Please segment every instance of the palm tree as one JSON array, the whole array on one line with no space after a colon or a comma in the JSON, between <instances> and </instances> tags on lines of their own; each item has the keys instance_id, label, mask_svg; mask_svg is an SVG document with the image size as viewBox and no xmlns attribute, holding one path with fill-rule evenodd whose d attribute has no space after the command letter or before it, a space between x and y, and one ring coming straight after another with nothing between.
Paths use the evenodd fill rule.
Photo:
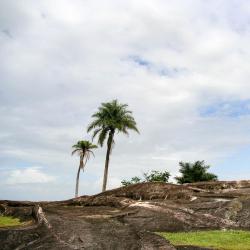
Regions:
<instances>
[{"instance_id":1,"label":"palm tree","mask_svg":"<svg viewBox=\"0 0 250 250\"><path fill-rule=\"evenodd\" d=\"M76 144L71 147L75 149L72 151L72 155L76 154L77 152L80 157L80 162L77 174L76 182L75 195L76 199L78 196L79 178L81 168L84 172L84 168L86 164L86 163L89 159L91 153L94 157L94 155L93 151L91 149L97 148L97 146L88 141L78 141L77 144Z\"/></svg>"},{"instance_id":2,"label":"palm tree","mask_svg":"<svg viewBox=\"0 0 250 250\"><path fill-rule=\"evenodd\" d=\"M127 110L128 104L120 104L117 100L113 100L112 102L102 103L97 112L92 115L94 119L89 125L87 129L88 133L89 132L94 129L92 140L98 135L98 144L102 147L105 140L108 135L107 142L107 148L105 164L102 191L106 190L108 171L110 154L111 154L112 147L114 144L114 138L115 132L120 132L124 133L128 135L128 129L133 130L139 133L138 128L137 130L136 124L131 111Z\"/></svg>"}]
</instances>

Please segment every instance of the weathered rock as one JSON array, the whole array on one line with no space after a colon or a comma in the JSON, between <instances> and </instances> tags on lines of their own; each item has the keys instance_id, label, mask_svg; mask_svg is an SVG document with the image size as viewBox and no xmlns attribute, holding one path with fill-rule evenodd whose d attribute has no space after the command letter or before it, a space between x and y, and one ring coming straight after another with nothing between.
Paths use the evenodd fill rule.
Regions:
<instances>
[{"instance_id":1,"label":"weathered rock","mask_svg":"<svg viewBox=\"0 0 250 250\"><path fill-rule=\"evenodd\" d=\"M48 202L34 202L0 201L0 213L21 218L21 220L32 220L33 223L21 228L0 228L0 235L1 249L6 250L14 249L18 250L25 249L141 249L176 249L161 237L149 232L162 231L180 231L218 229L227 228L250 229L250 181L242 181L240 182L211 182L180 185L161 183L146 183L133 185L112 190L92 196L84 196L66 201ZM177 249L203 249L190 246L182 246Z\"/></svg>"}]
</instances>

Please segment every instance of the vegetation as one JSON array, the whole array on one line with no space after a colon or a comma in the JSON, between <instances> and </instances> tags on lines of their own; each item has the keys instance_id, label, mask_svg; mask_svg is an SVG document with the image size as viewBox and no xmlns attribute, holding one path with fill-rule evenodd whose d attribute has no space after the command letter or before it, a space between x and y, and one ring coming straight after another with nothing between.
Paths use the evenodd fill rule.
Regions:
<instances>
[{"instance_id":1,"label":"vegetation","mask_svg":"<svg viewBox=\"0 0 250 250\"><path fill-rule=\"evenodd\" d=\"M22 225L22 224L18 218L14 218L9 216L0 216L0 227L6 227L15 226Z\"/></svg>"},{"instance_id":2,"label":"vegetation","mask_svg":"<svg viewBox=\"0 0 250 250\"><path fill-rule=\"evenodd\" d=\"M128 105L119 103L116 99L112 101L103 103L92 116L93 120L87 127L87 132L93 132L92 137L92 141L97 136L97 142L102 148L106 141L107 147L103 179L102 191L106 191L106 190L110 157L114 143L114 137L116 132L120 132L128 135L129 130L133 130L139 133L136 122L130 110L128 110ZM205 165L204 161L197 161L193 163L187 162L179 162L181 176L174 177L179 184L206 181L216 181L218 177L214 174L206 171L211 167L209 165ZM167 170L162 172L154 170L149 173L144 173L142 177L135 176L128 180L122 180L122 185L127 186L133 184L145 182L168 182L170 174ZM74 146L74 150L72 153L78 152L80 156L80 165L77 174L75 196L78 196L79 179L80 169L83 169L89 157L89 153L93 153L90 149L98 147L97 146L87 141L80 141Z\"/></svg>"},{"instance_id":3,"label":"vegetation","mask_svg":"<svg viewBox=\"0 0 250 250\"><path fill-rule=\"evenodd\" d=\"M188 183L190 183L202 181L215 181L217 180L217 176L211 173L208 173L207 171L210 167L209 165L205 165L204 161L197 161L194 163L184 162L180 162L179 164L181 167L179 171L182 175L181 177L175 177L175 178L179 184Z\"/></svg>"},{"instance_id":4,"label":"vegetation","mask_svg":"<svg viewBox=\"0 0 250 250\"><path fill-rule=\"evenodd\" d=\"M168 240L174 245L178 246L179 245L189 245L201 247L205 247L212 248L220 250L250 250L250 231L238 231L230 230L228 231L206 231L192 232L170 233L158 233L162 236Z\"/></svg>"},{"instance_id":5,"label":"vegetation","mask_svg":"<svg viewBox=\"0 0 250 250\"><path fill-rule=\"evenodd\" d=\"M88 141L78 141L77 144L73 145L74 151L73 149L72 154L73 156L76 152L80 157L80 162L79 167L77 172L76 183L75 193L75 197L78 197L79 179L80 173L81 168L84 172L84 168L86 164L86 163L90 157L90 154L94 155L93 151L90 149L94 149L98 147L97 146Z\"/></svg>"},{"instance_id":6,"label":"vegetation","mask_svg":"<svg viewBox=\"0 0 250 250\"><path fill-rule=\"evenodd\" d=\"M129 186L130 185L145 182L143 181L138 177L136 176L134 177L132 177L131 180L122 180L121 183L123 186Z\"/></svg>"},{"instance_id":7,"label":"vegetation","mask_svg":"<svg viewBox=\"0 0 250 250\"><path fill-rule=\"evenodd\" d=\"M146 182L168 182L169 176L170 178L170 173L167 171L159 172L161 171L159 171L154 170L149 173L145 173L143 174Z\"/></svg>"},{"instance_id":8,"label":"vegetation","mask_svg":"<svg viewBox=\"0 0 250 250\"><path fill-rule=\"evenodd\" d=\"M107 148L105 164L102 191L106 191L107 180L108 174L109 160L112 149L114 145L114 138L115 132L121 132L128 135L128 129L133 130L139 133L138 128L137 130L136 124L131 111L127 110L128 104L121 104L116 100L114 100L106 103L102 103L97 112L92 115L93 121L89 125L87 129L88 133L94 129L92 139L94 139L98 134L98 143L102 148L107 136Z\"/></svg>"},{"instance_id":9,"label":"vegetation","mask_svg":"<svg viewBox=\"0 0 250 250\"><path fill-rule=\"evenodd\" d=\"M136 176L131 178L131 180L130 181L124 180L123 179L121 183L123 186L127 186L133 184L147 182L168 182L169 176L170 178L170 173L167 171L162 171L164 172L153 170L149 173L143 173L143 178L145 179L141 179L141 178Z\"/></svg>"}]
</instances>

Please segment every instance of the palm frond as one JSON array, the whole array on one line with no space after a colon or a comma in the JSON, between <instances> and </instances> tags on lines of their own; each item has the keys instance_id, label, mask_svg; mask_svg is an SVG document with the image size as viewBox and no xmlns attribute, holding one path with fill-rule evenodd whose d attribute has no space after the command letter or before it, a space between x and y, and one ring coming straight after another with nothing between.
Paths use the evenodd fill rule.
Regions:
<instances>
[{"instance_id":1,"label":"palm frond","mask_svg":"<svg viewBox=\"0 0 250 250\"><path fill-rule=\"evenodd\" d=\"M98 135L98 143L102 146L107 136L108 132L113 131L113 132L117 131L128 135L128 130L133 130L138 133L139 133L135 120L132 114L132 111L128 110L128 105L119 103L116 99L109 102L102 103L97 112L92 115L93 121L89 125L87 131L89 132L94 129L95 129L92 136L92 139Z\"/></svg>"},{"instance_id":2,"label":"palm frond","mask_svg":"<svg viewBox=\"0 0 250 250\"><path fill-rule=\"evenodd\" d=\"M98 144L102 147L105 140L107 136L107 134L109 130L107 129L103 129L100 133L98 140Z\"/></svg>"},{"instance_id":3,"label":"palm frond","mask_svg":"<svg viewBox=\"0 0 250 250\"><path fill-rule=\"evenodd\" d=\"M99 119L97 119L93 121L88 125L87 130L87 132L89 132L96 127L100 126L102 123L103 122Z\"/></svg>"},{"instance_id":4,"label":"palm frond","mask_svg":"<svg viewBox=\"0 0 250 250\"><path fill-rule=\"evenodd\" d=\"M95 156L95 155L93 151L89 150L89 154L90 152L94 158Z\"/></svg>"},{"instance_id":5,"label":"palm frond","mask_svg":"<svg viewBox=\"0 0 250 250\"><path fill-rule=\"evenodd\" d=\"M92 137L92 141L93 141L97 134L101 132L102 128L100 128L96 129L93 133Z\"/></svg>"},{"instance_id":6,"label":"palm frond","mask_svg":"<svg viewBox=\"0 0 250 250\"><path fill-rule=\"evenodd\" d=\"M93 149L97 148L97 145L90 143L92 142L86 141L78 141L77 144L76 144L72 146L74 149L72 152L72 155L76 153L77 152L79 153L80 157L85 157L87 153Z\"/></svg>"},{"instance_id":7,"label":"palm frond","mask_svg":"<svg viewBox=\"0 0 250 250\"><path fill-rule=\"evenodd\" d=\"M74 149L76 150L73 150L71 154L73 155L78 152L79 152L79 149Z\"/></svg>"}]
</instances>

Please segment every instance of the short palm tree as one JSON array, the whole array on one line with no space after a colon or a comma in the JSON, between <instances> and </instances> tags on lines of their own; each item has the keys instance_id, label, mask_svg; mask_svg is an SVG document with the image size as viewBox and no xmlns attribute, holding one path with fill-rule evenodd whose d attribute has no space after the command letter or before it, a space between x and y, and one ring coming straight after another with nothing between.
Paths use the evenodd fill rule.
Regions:
<instances>
[{"instance_id":1,"label":"short palm tree","mask_svg":"<svg viewBox=\"0 0 250 250\"><path fill-rule=\"evenodd\" d=\"M75 150L72 151L72 155L73 155L77 152L80 157L80 162L78 170L76 180L75 195L76 199L78 196L79 178L81 168L84 172L84 168L86 164L90 157L90 154L94 155L93 151L90 149L94 149L98 147L97 146L88 141L78 141L77 144L76 144L71 147Z\"/></svg>"},{"instance_id":2,"label":"short palm tree","mask_svg":"<svg viewBox=\"0 0 250 250\"><path fill-rule=\"evenodd\" d=\"M128 129L133 130L139 133L138 128L137 130L136 124L131 111L127 110L128 104L121 104L116 100L114 100L106 103L102 103L97 112L92 115L94 119L89 125L87 129L88 133L94 129L92 139L94 139L98 134L98 144L102 147L104 142L107 136L107 148L105 164L102 191L106 190L108 171L110 154L111 154L112 147L114 144L114 138L115 132L120 132L124 133L128 135Z\"/></svg>"}]
</instances>

